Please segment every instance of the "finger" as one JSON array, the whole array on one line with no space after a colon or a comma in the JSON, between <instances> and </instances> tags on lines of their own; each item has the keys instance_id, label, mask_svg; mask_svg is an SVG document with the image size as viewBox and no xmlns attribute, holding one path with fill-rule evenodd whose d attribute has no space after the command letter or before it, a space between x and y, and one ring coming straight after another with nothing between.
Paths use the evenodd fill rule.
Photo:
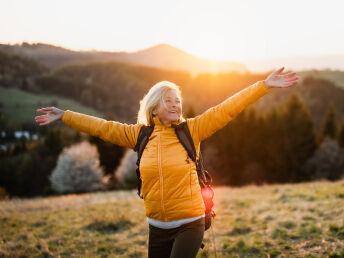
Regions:
<instances>
[{"instance_id":1,"label":"finger","mask_svg":"<svg viewBox=\"0 0 344 258\"><path fill-rule=\"evenodd\" d=\"M48 120L48 118L38 118L34 120L37 121L40 122L38 121Z\"/></svg>"},{"instance_id":2,"label":"finger","mask_svg":"<svg viewBox=\"0 0 344 258\"><path fill-rule=\"evenodd\" d=\"M285 81L288 82L298 81L298 79L300 78L296 77L288 80Z\"/></svg>"},{"instance_id":3,"label":"finger","mask_svg":"<svg viewBox=\"0 0 344 258\"><path fill-rule=\"evenodd\" d=\"M36 112L49 114L50 113L53 111L46 111L38 109L37 111L36 109Z\"/></svg>"},{"instance_id":4,"label":"finger","mask_svg":"<svg viewBox=\"0 0 344 258\"><path fill-rule=\"evenodd\" d=\"M281 68L277 70L270 74L272 75L268 76L271 78L272 77L278 76L278 74L282 72L284 68L283 66L282 68Z\"/></svg>"},{"instance_id":5,"label":"finger","mask_svg":"<svg viewBox=\"0 0 344 258\"><path fill-rule=\"evenodd\" d=\"M44 122L39 124L40 126L49 124L51 122L48 121L46 122Z\"/></svg>"},{"instance_id":6,"label":"finger","mask_svg":"<svg viewBox=\"0 0 344 258\"><path fill-rule=\"evenodd\" d=\"M48 115L39 115L41 116L36 116L35 119L48 118Z\"/></svg>"},{"instance_id":7,"label":"finger","mask_svg":"<svg viewBox=\"0 0 344 258\"><path fill-rule=\"evenodd\" d=\"M292 73L285 74L284 77L287 78L293 77L295 74L296 76L296 72L292 72Z\"/></svg>"},{"instance_id":8,"label":"finger","mask_svg":"<svg viewBox=\"0 0 344 258\"><path fill-rule=\"evenodd\" d=\"M50 121L46 119L42 119L44 120L36 120L37 123L44 123Z\"/></svg>"},{"instance_id":9,"label":"finger","mask_svg":"<svg viewBox=\"0 0 344 258\"><path fill-rule=\"evenodd\" d=\"M54 110L50 107L45 107L47 108L43 108L37 109L37 112L43 112L41 111L45 112L43 111L49 111L50 112Z\"/></svg>"},{"instance_id":10,"label":"finger","mask_svg":"<svg viewBox=\"0 0 344 258\"><path fill-rule=\"evenodd\" d=\"M39 110L51 111L53 109L50 107L46 107L42 108L36 109Z\"/></svg>"},{"instance_id":11,"label":"finger","mask_svg":"<svg viewBox=\"0 0 344 258\"><path fill-rule=\"evenodd\" d=\"M275 71L276 74L280 74L284 69L284 67L281 68Z\"/></svg>"}]
</instances>

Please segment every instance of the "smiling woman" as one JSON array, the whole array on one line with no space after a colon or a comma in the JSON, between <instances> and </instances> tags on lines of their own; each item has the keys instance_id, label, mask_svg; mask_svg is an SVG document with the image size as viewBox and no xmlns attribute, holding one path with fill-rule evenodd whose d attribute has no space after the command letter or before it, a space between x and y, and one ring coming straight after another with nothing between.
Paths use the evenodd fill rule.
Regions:
<instances>
[{"instance_id":1,"label":"smiling woman","mask_svg":"<svg viewBox=\"0 0 344 258\"><path fill-rule=\"evenodd\" d=\"M137 123L141 123L146 125L150 125L154 124L153 117L157 117L162 124L166 126L172 122L178 121L180 118L182 122L185 120L182 115L182 103L181 92L178 86L171 82L167 81L161 81L153 86L140 102L140 109L138 113Z\"/></svg>"},{"instance_id":2,"label":"smiling woman","mask_svg":"<svg viewBox=\"0 0 344 258\"><path fill-rule=\"evenodd\" d=\"M181 98L178 93L174 90L172 89L168 89L164 94L162 99L159 103L157 107L153 112L153 115L159 117L163 125L167 125L172 122L178 121L182 113Z\"/></svg>"},{"instance_id":3,"label":"smiling woman","mask_svg":"<svg viewBox=\"0 0 344 258\"><path fill-rule=\"evenodd\" d=\"M42 125L46 125L61 118L63 123L75 129L98 137L114 144L134 149L144 126L150 126L152 130L142 153L137 172L141 182L139 194L144 200L145 210L149 227L149 236L148 257L195 257L202 243L205 227L206 208L203 199L196 169L200 159L200 143L222 128L240 113L244 108L269 92L270 88L285 88L293 85L299 80L295 73L280 75L284 67L269 75L266 80L259 81L230 97L216 106L208 109L204 113L193 118L184 119L182 115L182 103L181 92L178 86L171 82L163 81L156 84L152 87L140 102L140 107L137 123L129 125L115 121L110 121L70 111L64 111L53 107L36 110L48 114L36 117L36 121ZM175 128L185 121L196 150L196 158L190 161L188 154L176 134Z\"/></svg>"}]
</instances>

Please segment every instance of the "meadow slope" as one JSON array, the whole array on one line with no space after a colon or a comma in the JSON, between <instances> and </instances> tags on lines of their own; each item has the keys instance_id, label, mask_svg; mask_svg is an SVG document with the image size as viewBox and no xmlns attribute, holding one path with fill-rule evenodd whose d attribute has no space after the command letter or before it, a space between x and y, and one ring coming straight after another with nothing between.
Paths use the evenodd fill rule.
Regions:
<instances>
[{"instance_id":1,"label":"meadow slope","mask_svg":"<svg viewBox=\"0 0 344 258\"><path fill-rule=\"evenodd\" d=\"M248 186L240 188L222 187L216 188L215 205L216 216L213 229L215 234L217 257L344 257L344 180L334 182L321 181L308 183L258 186ZM0 257L51 257L147 257L148 227L145 216L143 203L134 191L114 191L43 198L6 200L0 201ZM198 253L198 257L214 257L213 237L210 229L205 234L205 248Z\"/></svg>"},{"instance_id":2,"label":"meadow slope","mask_svg":"<svg viewBox=\"0 0 344 258\"><path fill-rule=\"evenodd\" d=\"M74 111L83 113L94 116L102 117L101 113L92 108L83 105L72 99L67 98L59 96L43 94L38 94L17 89L8 89L0 87L0 98L1 108L4 115L9 119L14 122L18 124L28 122L34 123L34 116L43 114L35 111L39 108L50 106L55 106L64 110L69 109Z\"/></svg>"}]
</instances>

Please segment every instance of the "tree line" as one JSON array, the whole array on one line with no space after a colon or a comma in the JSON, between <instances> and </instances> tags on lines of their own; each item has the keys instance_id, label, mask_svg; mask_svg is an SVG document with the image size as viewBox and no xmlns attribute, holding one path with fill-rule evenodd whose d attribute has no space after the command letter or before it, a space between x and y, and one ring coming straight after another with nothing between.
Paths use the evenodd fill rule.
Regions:
<instances>
[{"instance_id":1,"label":"tree line","mask_svg":"<svg viewBox=\"0 0 344 258\"><path fill-rule=\"evenodd\" d=\"M205 156L205 164L213 177L215 185L241 186L247 184L254 184L298 182L322 179L333 180L340 179L344 174L344 119L341 123L337 122L334 106L329 104L326 115L323 119L321 130L316 132L313 121L305 103L298 95L294 94L287 101L276 107L265 112L258 112L254 106L250 106L242 112L226 126L204 142L201 146ZM73 184L69 176L76 172L72 165L81 161L76 156L75 160L66 162L66 157L61 158L62 165L58 163L59 156L66 155L63 151L78 143L85 140L97 147L97 154L91 155L89 160L100 159L91 164L100 164L95 168L86 170L85 178L99 178L99 169L103 170L103 175L111 177L106 189L115 189L119 187L116 173L125 149L105 142L97 138L84 135L70 129L57 127L55 128L42 128L42 140L33 143L22 139L6 151L1 151L0 165L1 169L0 178L0 186L12 196L27 196L55 194L50 178L54 169L66 167L65 175L69 175L64 184ZM135 166L129 162L125 162L127 169L131 174L130 183L127 187L132 188L136 186ZM91 188L77 186L75 192L86 191ZM185 116L190 117L196 115L191 107ZM98 174L92 177L93 172Z\"/></svg>"},{"instance_id":2,"label":"tree line","mask_svg":"<svg viewBox=\"0 0 344 258\"><path fill-rule=\"evenodd\" d=\"M317 132L309 111L303 100L297 94L293 94L282 104L263 113L257 111L253 108L246 109L235 119L228 124L225 128L206 141L205 150L211 146L207 160L207 164L215 178L216 183L239 186L251 183L256 184L297 182L321 179L336 180L344 176L344 119L338 123L335 115L335 111L332 103L328 106L326 115L323 119L321 130Z\"/></svg>"}]
</instances>

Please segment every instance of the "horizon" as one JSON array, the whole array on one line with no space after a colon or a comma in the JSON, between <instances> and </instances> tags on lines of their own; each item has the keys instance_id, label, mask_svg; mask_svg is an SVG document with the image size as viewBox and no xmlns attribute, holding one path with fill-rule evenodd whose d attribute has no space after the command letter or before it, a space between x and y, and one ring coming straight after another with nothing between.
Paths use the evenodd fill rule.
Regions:
<instances>
[{"instance_id":1,"label":"horizon","mask_svg":"<svg viewBox=\"0 0 344 258\"><path fill-rule=\"evenodd\" d=\"M190 55L201 60L206 60L212 62L217 62L230 63L238 65L242 65L246 67L247 71L254 73L263 73L268 71L277 69L283 66L290 70L293 70L298 72L314 70L344 71L344 54L327 54L316 56L309 56L303 55L284 57L273 57L262 59L255 59L243 61L229 60L219 60L198 56L172 45L167 43L163 43L132 51L114 51L98 49L72 49L64 46L51 44L44 42L31 42L23 41L21 42L7 43L1 42L0 43L10 46L23 46L23 44L48 46L65 49L67 51L90 53L89 52L119 53L134 54L147 50L157 48L162 45L166 45L172 49L184 52L185 55Z\"/></svg>"},{"instance_id":2,"label":"horizon","mask_svg":"<svg viewBox=\"0 0 344 258\"><path fill-rule=\"evenodd\" d=\"M119 52L124 51L130 53L153 47L159 44L168 44L197 57L218 61L248 62L253 61L292 57L310 57L340 55L344 54L344 36L337 31L344 31L344 20L340 12L344 6L343 1L332 1L328 3L316 2L310 5L306 2L289 1L288 4L282 5L271 0L257 2L248 0L240 2L219 0L211 2L191 0L187 2L179 0L172 3L152 0L143 2L137 1L129 1L119 4L111 2L101 1L96 3L89 1L64 1L48 3L42 0L21 2L17 0L3 2L3 14L0 18L0 22L4 25L0 30L0 42L7 44L17 44L22 42L47 44L61 47L76 51L100 51Z\"/></svg>"},{"instance_id":3,"label":"horizon","mask_svg":"<svg viewBox=\"0 0 344 258\"><path fill-rule=\"evenodd\" d=\"M78 49L70 48L67 46L58 45L51 43L47 42L35 41L29 42L31 41L11 42L1 42L0 40L0 44L13 46L18 45L20 46L26 43L30 45L40 44L45 45L47 45L72 51L79 52L102 52L117 53L121 52L130 53L134 53L142 51L156 47L160 45L168 45L171 47L176 48L189 54L194 56L195 57L203 59L207 59L213 61L238 62L242 62L244 63L245 61L229 60L219 60L200 56L192 54L186 50L177 47L168 43L162 42L157 44L134 50L130 51L126 50L121 50L115 51L117 50L97 49ZM330 54L308 55L301 55L301 54L293 56L280 56L265 58L252 59L246 60L247 61L271 60L276 59L290 58L311 57L320 57L335 56L339 56L343 55L344 57L344 53L335 53L331 54L330 52Z\"/></svg>"}]
</instances>

